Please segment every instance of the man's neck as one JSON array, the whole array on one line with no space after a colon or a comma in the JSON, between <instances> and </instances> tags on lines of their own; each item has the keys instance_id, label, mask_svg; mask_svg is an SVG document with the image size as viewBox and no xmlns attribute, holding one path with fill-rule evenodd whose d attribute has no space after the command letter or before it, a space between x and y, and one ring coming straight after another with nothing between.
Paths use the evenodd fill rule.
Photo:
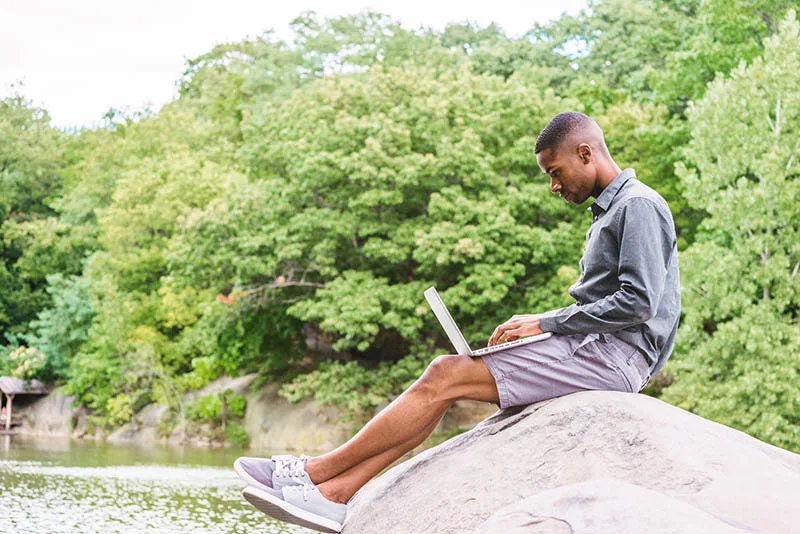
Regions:
<instances>
[{"instance_id":1,"label":"man's neck","mask_svg":"<svg viewBox=\"0 0 800 534\"><path fill-rule=\"evenodd\" d=\"M608 160L599 167L597 177L596 186L592 196L596 199L602 192L622 171L618 165L612 160Z\"/></svg>"}]
</instances>

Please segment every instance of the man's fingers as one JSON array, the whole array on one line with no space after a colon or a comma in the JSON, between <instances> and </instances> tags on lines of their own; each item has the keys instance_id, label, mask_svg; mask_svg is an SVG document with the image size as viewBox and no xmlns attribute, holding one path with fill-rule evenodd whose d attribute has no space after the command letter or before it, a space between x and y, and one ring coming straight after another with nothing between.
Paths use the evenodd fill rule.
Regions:
<instances>
[{"instance_id":1,"label":"man's fingers","mask_svg":"<svg viewBox=\"0 0 800 534\"><path fill-rule=\"evenodd\" d=\"M493 345L495 340L499 336L500 330L503 325L498 325L500 326L496 327L489 339L488 344L489 346Z\"/></svg>"},{"instance_id":2,"label":"man's fingers","mask_svg":"<svg viewBox=\"0 0 800 534\"><path fill-rule=\"evenodd\" d=\"M498 343L501 343L505 341L512 341L511 337L512 338L518 338L521 328L510 328L505 330L498 340Z\"/></svg>"},{"instance_id":3,"label":"man's fingers","mask_svg":"<svg viewBox=\"0 0 800 534\"><path fill-rule=\"evenodd\" d=\"M490 339L489 344L491 345L497 342L497 340L507 326L507 323L504 323L498 326L497 326L492 335Z\"/></svg>"},{"instance_id":4,"label":"man's fingers","mask_svg":"<svg viewBox=\"0 0 800 534\"><path fill-rule=\"evenodd\" d=\"M491 337L489 341L489 346L496 344L503 333L509 326L508 323L503 323L496 328Z\"/></svg>"},{"instance_id":5,"label":"man's fingers","mask_svg":"<svg viewBox=\"0 0 800 534\"><path fill-rule=\"evenodd\" d=\"M494 331L492 335L489 340L488 345L491 346L499 342L501 337L504 332L511 328L515 328L519 325L518 321L512 319L498 326Z\"/></svg>"},{"instance_id":6,"label":"man's fingers","mask_svg":"<svg viewBox=\"0 0 800 534\"><path fill-rule=\"evenodd\" d=\"M531 314L527 315L515 315L510 319L497 327L494 331L487 344L489 346L495 345L503 342L509 340L517 339L521 337L541 333L542 331L537 321L541 314Z\"/></svg>"}]
</instances>

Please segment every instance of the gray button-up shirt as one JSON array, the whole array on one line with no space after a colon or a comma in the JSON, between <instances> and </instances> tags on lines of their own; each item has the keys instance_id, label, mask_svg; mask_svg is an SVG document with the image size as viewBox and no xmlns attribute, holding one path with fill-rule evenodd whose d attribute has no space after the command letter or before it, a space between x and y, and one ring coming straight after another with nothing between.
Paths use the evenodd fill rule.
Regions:
<instances>
[{"instance_id":1,"label":"gray button-up shirt","mask_svg":"<svg viewBox=\"0 0 800 534\"><path fill-rule=\"evenodd\" d=\"M639 349L649 361L651 374L655 374L665 363L673 347L680 314L680 291L675 229L671 213L665 200L655 191L635 178L634 169L625 169L608 184L589 209L593 214L593 222L587 234L584 254L580 262L582 276L568 291L577 303L544 314L539 318L542 331L567 334L610 332Z\"/></svg>"}]
</instances>

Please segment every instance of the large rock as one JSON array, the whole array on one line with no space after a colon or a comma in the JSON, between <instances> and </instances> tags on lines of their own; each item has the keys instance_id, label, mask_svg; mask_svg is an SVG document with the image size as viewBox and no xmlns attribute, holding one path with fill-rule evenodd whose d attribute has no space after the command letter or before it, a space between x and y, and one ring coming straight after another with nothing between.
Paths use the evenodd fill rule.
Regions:
<instances>
[{"instance_id":1,"label":"large rock","mask_svg":"<svg viewBox=\"0 0 800 534\"><path fill-rule=\"evenodd\" d=\"M266 384L249 399L244 418L244 425L250 437L250 447L256 451L265 451L270 453L327 451L336 447L348 439L349 433L347 427L339 423L340 413L336 408L322 406L310 399L306 399L294 404L290 403L278 393L278 384Z\"/></svg>"},{"instance_id":2,"label":"large rock","mask_svg":"<svg viewBox=\"0 0 800 534\"><path fill-rule=\"evenodd\" d=\"M795 513L800 503L800 456L764 443L745 434L644 395L609 392L582 392L520 408L501 410L472 429L410 459L369 482L351 500L343 533L517 533L716 533L753 532L776 533L800 532L800 523Z\"/></svg>"},{"instance_id":3,"label":"large rock","mask_svg":"<svg viewBox=\"0 0 800 534\"><path fill-rule=\"evenodd\" d=\"M58 388L47 395L33 399L25 406L13 407L24 415L23 423L17 431L21 434L45 436L69 436L72 430L72 426L79 416L79 409L71 406L75 400L75 395L65 395L62 388Z\"/></svg>"}]
</instances>

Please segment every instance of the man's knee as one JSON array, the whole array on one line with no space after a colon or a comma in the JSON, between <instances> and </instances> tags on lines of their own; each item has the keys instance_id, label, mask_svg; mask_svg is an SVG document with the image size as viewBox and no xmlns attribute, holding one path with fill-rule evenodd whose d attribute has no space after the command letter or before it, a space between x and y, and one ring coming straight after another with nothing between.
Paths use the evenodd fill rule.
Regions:
<instances>
[{"instance_id":1,"label":"man's knee","mask_svg":"<svg viewBox=\"0 0 800 534\"><path fill-rule=\"evenodd\" d=\"M469 357L459 355L447 354L436 356L430 363L429 363L423 376L426 376L434 380L440 380L452 375L451 374L453 369L460 364L463 359Z\"/></svg>"},{"instance_id":2,"label":"man's knee","mask_svg":"<svg viewBox=\"0 0 800 534\"><path fill-rule=\"evenodd\" d=\"M416 384L421 390L426 392L432 400L441 401L454 401L461 398L466 398L494 402L497 397L497 389L490 373L481 359L463 355L440 355L432 361Z\"/></svg>"},{"instance_id":3,"label":"man's knee","mask_svg":"<svg viewBox=\"0 0 800 534\"><path fill-rule=\"evenodd\" d=\"M456 376L456 368L460 365L463 358L468 358L467 356L453 355L439 355L431 361L424 372L415 385L419 388L424 390L434 397L440 397L445 396L446 390L453 382Z\"/></svg>"}]
</instances>

